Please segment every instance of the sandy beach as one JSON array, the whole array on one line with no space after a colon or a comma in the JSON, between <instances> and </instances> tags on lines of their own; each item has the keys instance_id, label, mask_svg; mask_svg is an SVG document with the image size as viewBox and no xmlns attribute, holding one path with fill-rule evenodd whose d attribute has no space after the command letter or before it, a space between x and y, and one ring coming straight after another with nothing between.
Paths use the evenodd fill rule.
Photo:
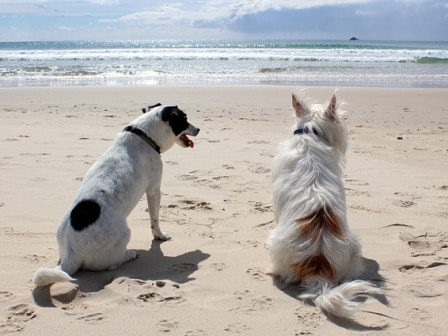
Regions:
<instances>
[{"instance_id":1,"label":"sandy beach","mask_svg":"<svg viewBox=\"0 0 448 336\"><path fill-rule=\"evenodd\" d=\"M287 136L294 122L290 93L300 88L285 86L156 86L144 87L13 88L0 90L0 335L183 335L188 336L245 335L356 335L363 331L373 335L444 335L448 325L448 89L341 88L337 92L338 99L344 100L350 140L344 179L349 224L362 243L366 273L364 277L385 288L387 301L369 299L352 321L329 319L317 309L296 299L297 289L292 287L282 290L275 286L268 275L269 259L265 244L267 234L274 226L271 204L270 177L271 163L279 142ZM59 259L55 234L59 221L72 201L84 174L128 122L140 115L140 108L157 102L178 105L201 130L193 149L174 147L162 156L164 167L162 186L161 227L173 237L169 242L160 243L152 240L145 195L127 220L133 236L128 247L139 252L140 258L113 271L76 273L77 283L58 284L48 288L35 289L30 279L39 267L54 267ZM334 88L308 88L309 96L320 102L328 99Z\"/></svg>"}]
</instances>

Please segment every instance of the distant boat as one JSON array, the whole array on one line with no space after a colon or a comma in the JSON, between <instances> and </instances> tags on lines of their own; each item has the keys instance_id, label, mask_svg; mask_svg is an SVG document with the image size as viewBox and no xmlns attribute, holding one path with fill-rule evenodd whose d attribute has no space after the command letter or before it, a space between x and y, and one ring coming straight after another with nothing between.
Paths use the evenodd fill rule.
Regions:
<instances>
[{"instance_id":1,"label":"distant boat","mask_svg":"<svg viewBox=\"0 0 448 336\"><path fill-rule=\"evenodd\" d=\"M351 41L358 41L359 39L355 37L351 37L350 40Z\"/></svg>"}]
</instances>

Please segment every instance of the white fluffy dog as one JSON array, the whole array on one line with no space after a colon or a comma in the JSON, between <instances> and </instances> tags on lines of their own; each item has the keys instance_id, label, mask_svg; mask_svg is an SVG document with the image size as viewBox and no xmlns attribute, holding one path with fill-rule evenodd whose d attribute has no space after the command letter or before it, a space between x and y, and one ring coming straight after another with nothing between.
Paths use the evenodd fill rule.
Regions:
<instances>
[{"instance_id":1,"label":"white fluffy dog","mask_svg":"<svg viewBox=\"0 0 448 336\"><path fill-rule=\"evenodd\" d=\"M111 269L137 257L136 252L132 250L126 250L130 237L130 231L125 220L146 192L153 236L158 239L167 241L170 237L159 228L160 189L162 174L162 161L160 155L177 143L184 147L193 147L193 143L186 135L197 136L199 129L188 123L185 113L176 106L163 106L158 104L143 109L143 115L133 121L118 134L109 148L88 171L72 204L62 219L57 231L57 239L59 247L60 263L56 268L42 268L37 271L33 280L36 286L43 286L58 282L74 280L71 276L80 268L93 271Z\"/></svg>"},{"instance_id":2,"label":"white fluffy dog","mask_svg":"<svg viewBox=\"0 0 448 336\"><path fill-rule=\"evenodd\" d=\"M336 98L334 94L327 106L309 104L293 95L292 102L298 121L291 135L280 145L279 152L274 161L272 180L273 186L273 207L277 225L268 238L268 246L272 261L272 274L287 283L298 282L304 287L304 292L298 298L311 300L323 311L339 317L349 317L360 304L356 297L382 293L369 282L358 280L346 282L359 276L363 269L360 246L356 238L347 225L345 195L341 177L347 143L347 135L345 123L337 109Z\"/></svg>"}]
</instances>

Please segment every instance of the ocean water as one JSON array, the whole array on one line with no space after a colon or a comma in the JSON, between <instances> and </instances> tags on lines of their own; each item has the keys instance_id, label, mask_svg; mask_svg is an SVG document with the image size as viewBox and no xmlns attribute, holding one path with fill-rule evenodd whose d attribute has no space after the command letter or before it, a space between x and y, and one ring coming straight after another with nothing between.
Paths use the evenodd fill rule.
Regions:
<instances>
[{"instance_id":1,"label":"ocean water","mask_svg":"<svg viewBox=\"0 0 448 336\"><path fill-rule=\"evenodd\" d=\"M408 87L448 87L448 42L401 42L379 41L307 41L281 40L245 41L141 41L11 42L0 42L0 87L97 86L140 85L251 84L275 84L296 85Z\"/></svg>"}]
</instances>

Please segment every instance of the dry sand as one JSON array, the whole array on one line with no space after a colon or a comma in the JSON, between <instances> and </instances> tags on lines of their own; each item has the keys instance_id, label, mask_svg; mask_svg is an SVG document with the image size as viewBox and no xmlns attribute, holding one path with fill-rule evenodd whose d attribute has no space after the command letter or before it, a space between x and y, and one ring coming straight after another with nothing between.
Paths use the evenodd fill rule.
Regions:
<instances>
[{"instance_id":1,"label":"dry sand","mask_svg":"<svg viewBox=\"0 0 448 336\"><path fill-rule=\"evenodd\" d=\"M369 300L352 321L330 320L316 308L296 300L297 288L279 290L265 273L270 264L264 241L274 224L270 201L270 166L278 144L286 137L293 123L290 95L292 87L261 86L229 87L72 88L0 89L0 335L194 335L354 335L364 331L374 335L444 335L448 325L448 89L407 89L341 88L337 96L345 101L350 134L350 143L344 180L347 196L349 223L362 242L368 277L387 290L387 301ZM152 242L144 196L128 219L132 234L129 247L138 251L140 258L113 271L76 273L79 284L57 284L49 289L34 290L31 278L37 268L56 266L58 256L55 232L59 221L74 197L83 175L126 123L138 116L142 106L158 102L176 104L187 112L192 123L201 128L194 150L175 147L163 155L164 173L162 187L161 226L174 238L166 243ZM319 101L330 97L333 88L311 88L308 93Z\"/></svg>"}]
</instances>

